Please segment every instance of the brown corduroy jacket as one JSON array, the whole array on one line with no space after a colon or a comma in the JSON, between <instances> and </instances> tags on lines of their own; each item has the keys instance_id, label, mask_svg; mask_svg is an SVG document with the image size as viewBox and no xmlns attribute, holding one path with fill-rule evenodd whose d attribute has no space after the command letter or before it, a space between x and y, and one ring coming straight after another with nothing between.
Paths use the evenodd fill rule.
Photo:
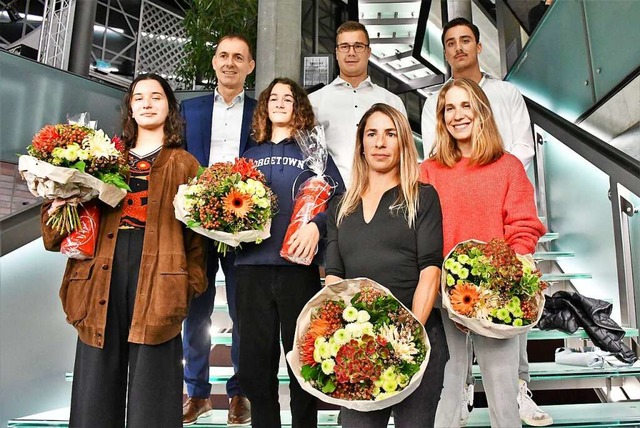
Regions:
<instances>
[{"instance_id":1,"label":"brown corduroy jacket","mask_svg":"<svg viewBox=\"0 0 640 428\"><path fill-rule=\"evenodd\" d=\"M188 179L196 175L199 165L193 156L181 148L163 148L150 170L147 215L142 254L133 314L128 340L133 343L153 345L163 343L175 337L180 331L191 297L205 291L207 286L205 267L206 257L204 237L185 227L174 215L173 200L179 185L187 183ZM59 293L68 322L77 329L80 339L88 345L103 348L113 261L122 209L122 203L114 209L100 202L101 218L95 257L89 260L69 259ZM48 218L47 210L50 203L44 203L42 210L42 232L45 248L52 251L58 251L63 237L44 224Z\"/></svg>"}]
</instances>

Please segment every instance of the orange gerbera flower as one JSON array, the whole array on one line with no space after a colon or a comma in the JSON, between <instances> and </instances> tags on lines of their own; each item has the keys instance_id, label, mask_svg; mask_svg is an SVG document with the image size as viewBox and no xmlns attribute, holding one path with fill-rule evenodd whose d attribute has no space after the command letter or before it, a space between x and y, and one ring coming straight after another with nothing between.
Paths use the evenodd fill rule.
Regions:
<instances>
[{"instance_id":1,"label":"orange gerbera flower","mask_svg":"<svg viewBox=\"0 0 640 428\"><path fill-rule=\"evenodd\" d=\"M253 205L251 200L251 196L247 194L238 191L233 188L223 200L224 204L224 209L239 218L244 218L251 209Z\"/></svg>"},{"instance_id":2,"label":"orange gerbera flower","mask_svg":"<svg viewBox=\"0 0 640 428\"><path fill-rule=\"evenodd\" d=\"M314 366L317 364L312 356L315 349L315 341L318 336L323 336L329 327L331 323L319 317L312 320L301 344L300 354L303 365L309 365Z\"/></svg>"},{"instance_id":3,"label":"orange gerbera flower","mask_svg":"<svg viewBox=\"0 0 640 428\"><path fill-rule=\"evenodd\" d=\"M478 302L480 295L476 286L468 283L463 283L455 286L451 292L450 298L453 309L458 313L464 315L468 315L472 313L474 309L474 305Z\"/></svg>"}]
</instances>

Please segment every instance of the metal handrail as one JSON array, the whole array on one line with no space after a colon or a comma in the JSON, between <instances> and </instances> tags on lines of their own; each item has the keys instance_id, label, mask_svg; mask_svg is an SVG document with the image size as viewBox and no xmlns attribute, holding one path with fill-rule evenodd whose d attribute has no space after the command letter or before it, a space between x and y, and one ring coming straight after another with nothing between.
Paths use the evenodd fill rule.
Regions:
<instances>
[{"instance_id":1,"label":"metal handrail","mask_svg":"<svg viewBox=\"0 0 640 428\"><path fill-rule=\"evenodd\" d=\"M640 162L632 157L596 137L567 120L529 99L525 98L532 122L538 125L557 139L606 173L613 179L629 189L640 189Z\"/></svg>"}]
</instances>

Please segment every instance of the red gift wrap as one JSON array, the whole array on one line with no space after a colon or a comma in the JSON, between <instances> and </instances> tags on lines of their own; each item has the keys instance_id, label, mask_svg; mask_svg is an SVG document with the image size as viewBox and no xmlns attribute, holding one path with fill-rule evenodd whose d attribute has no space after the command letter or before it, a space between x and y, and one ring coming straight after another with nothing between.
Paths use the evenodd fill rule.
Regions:
<instances>
[{"instance_id":1,"label":"red gift wrap","mask_svg":"<svg viewBox=\"0 0 640 428\"><path fill-rule=\"evenodd\" d=\"M294 263L308 265L312 262L313 256L308 258L299 257L295 257L289 253L290 248L289 241L292 235L319 213L324 212L327 208L327 203L331 195L332 187L322 176L315 176L305 181L301 186L296 196L294 207L292 213L291 220L286 233L280 253L281 257Z\"/></svg>"},{"instance_id":2,"label":"red gift wrap","mask_svg":"<svg viewBox=\"0 0 640 428\"><path fill-rule=\"evenodd\" d=\"M90 259L94 257L97 240L100 221L100 208L95 204L85 204L79 209L80 227L69 234L62 242L60 252L67 257L82 260Z\"/></svg>"}]
</instances>

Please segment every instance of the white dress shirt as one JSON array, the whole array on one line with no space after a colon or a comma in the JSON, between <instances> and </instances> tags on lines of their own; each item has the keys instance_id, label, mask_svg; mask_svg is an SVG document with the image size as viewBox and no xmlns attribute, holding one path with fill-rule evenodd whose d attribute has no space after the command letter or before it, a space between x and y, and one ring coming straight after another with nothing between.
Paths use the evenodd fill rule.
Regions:
<instances>
[{"instance_id":1,"label":"white dress shirt","mask_svg":"<svg viewBox=\"0 0 640 428\"><path fill-rule=\"evenodd\" d=\"M357 126L364 113L375 103L385 103L399 110L406 116L406 110L402 101L398 96L371 82L370 76L356 87L339 77L328 85L308 96L310 100L317 120L324 128L329 152L337 166L346 186L349 185L354 154Z\"/></svg>"},{"instance_id":2,"label":"white dress shirt","mask_svg":"<svg viewBox=\"0 0 640 428\"><path fill-rule=\"evenodd\" d=\"M212 117L209 165L219 162L233 162L239 155L244 105L244 90L232 100L231 104L227 104L216 88L214 92L214 103Z\"/></svg>"},{"instance_id":3,"label":"white dress shirt","mask_svg":"<svg viewBox=\"0 0 640 428\"><path fill-rule=\"evenodd\" d=\"M484 73L479 85L487 96L499 131L502 138L505 150L518 158L523 164L526 169L534 157L535 151L530 118L523 97L517 88L513 84L493 77L488 74ZM439 91L428 97L423 108L421 122L423 145L425 158L428 157L434 142L436 125L436 108Z\"/></svg>"}]
</instances>

